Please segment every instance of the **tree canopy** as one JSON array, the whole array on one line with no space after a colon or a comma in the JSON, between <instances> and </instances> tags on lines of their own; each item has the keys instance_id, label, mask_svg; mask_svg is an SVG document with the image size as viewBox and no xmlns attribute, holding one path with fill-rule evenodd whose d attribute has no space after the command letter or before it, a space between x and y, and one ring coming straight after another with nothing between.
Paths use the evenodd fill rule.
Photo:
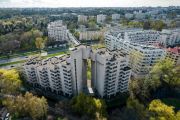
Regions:
<instances>
[{"instance_id":1,"label":"tree canopy","mask_svg":"<svg viewBox=\"0 0 180 120\"><path fill-rule=\"evenodd\" d=\"M159 100L153 100L149 105L150 116L150 120L180 120L180 111L179 111L176 113L175 114L174 108L173 106L169 106L163 103Z\"/></svg>"},{"instance_id":2,"label":"tree canopy","mask_svg":"<svg viewBox=\"0 0 180 120\"><path fill-rule=\"evenodd\" d=\"M82 115L86 115L92 118L102 118L106 117L106 105L104 101L103 100L94 98L86 95L82 93L79 94L79 95L73 98L71 102L72 108L72 110L82 116Z\"/></svg>"},{"instance_id":3,"label":"tree canopy","mask_svg":"<svg viewBox=\"0 0 180 120\"><path fill-rule=\"evenodd\" d=\"M47 112L47 107L48 107L46 99L44 97L40 98L39 98L35 96L34 97L32 93L28 93L28 91L24 96L20 95L16 96L8 97L3 101L3 103L14 116L15 113L15 117L18 117L29 116L33 118L33 120L37 120L39 118L45 117Z\"/></svg>"},{"instance_id":4,"label":"tree canopy","mask_svg":"<svg viewBox=\"0 0 180 120\"><path fill-rule=\"evenodd\" d=\"M13 94L17 92L20 88L21 86L21 80L19 79L19 75L17 71L14 69L9 70L1 69L0 70L0 87L1 93L9 94Z\"/></svg>"}]
</instances>

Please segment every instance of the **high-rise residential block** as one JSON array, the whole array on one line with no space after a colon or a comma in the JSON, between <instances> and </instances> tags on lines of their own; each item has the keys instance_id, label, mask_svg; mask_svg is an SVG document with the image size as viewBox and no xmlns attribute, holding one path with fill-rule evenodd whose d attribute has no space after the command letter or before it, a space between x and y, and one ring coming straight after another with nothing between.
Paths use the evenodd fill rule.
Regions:
<instances>
[{"instance_id":1,"label":"high-rise residential block","mask_svg":"<svg viewBox=\"0 0 180 120\"><path fill-rule=\"evenodd\" d=\"M63 42L68 41L68 31L66 26L62 24L62 21L60 20L58 21L56 21L49 23L47 28L48 30L48 36L51 40L52 39L56 41Z\"/></svg>"},{"instance_id":2,"label":"high-rise residential block","mask_svg":"<svg viewBox=\"0 0 180 120\"><path fill-rule=\"evenodd\" d=\"M37 57L29 59L23 66L27 77L28 82L34 85L40 85L43 89L50 90L58 94L68 95L69 96L76 95L87 90L88 87L92 88L96 94L102 97L108 97L118 94L116 93L127 92L128 90L128 85L130 78L131 72L128 66L128 61L125 55L118 52L113 51L109 51L104 48L93 51L90 46L80 45L73 49L72 48L70 55L66 55L59 57L54 57L42 60ZM87 81L87 67L88 63L87 60L91 60L91 86L88 86Z\"/></svg>"}]
</instances>

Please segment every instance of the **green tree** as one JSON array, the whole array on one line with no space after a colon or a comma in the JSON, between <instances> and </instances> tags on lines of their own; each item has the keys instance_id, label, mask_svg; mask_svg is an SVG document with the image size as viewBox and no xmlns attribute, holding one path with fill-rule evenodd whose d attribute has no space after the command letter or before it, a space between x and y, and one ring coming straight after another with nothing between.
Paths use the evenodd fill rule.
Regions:
<instances>
[{"instance_id":1,"label":"green tree","mask_svg":"<svg viewBox=\"0 0 180 120\"><path fill-rule=\"evenodd\" d=\"M92 29L95 29L96 27L96 23L94 21L90 21L89 23L88 21L88 27Z\"/></svg>"},{"instance_id":2,"label":"green tree","mask_svg":"<svg viewBox=\"0 0 180 120\"><path fill-rule=\"evenodd\" d=\"M152 29L159 31L160 31L165 27L165 23L161 20L156 20L158 21L154 21L151 25Z\"/></svg>"},{"instance_id":3,"label":"green tree","mask_svg":"<svg viewBox=\"0 0 180 120\"><path fill-rule=\"evenodd\" d=\"M180 76L179 72L180 68L179 66L175 67L173 62L169 59L165 59L160 61L152 68L152 70L150 72L151 79L155 81L159 81L164 82L170 86L171 87L179 86L180 84Z\"/></svg>"},{"instance_id":4,"label":"green tree","mask_svg":"<svg viewBox=\"0 0 180 120\"><path fill-rule=\"evenodd\" d=\"M93 98L82 93L79 94L79 95L75 97L71 100L72 110L78 114L82 116L85 115L86 115L92 118L102 119L102 118L106 117L107 113L106 112L106 105L104 101L102 100Z\"/></svg>"},{"instance_id":5,"label":"green tree","mask_svg":"<svg viewBox=\"0 0 180 120\"><path fill-rule=\"evenodd\" d=\"M130 99L130 97L127 101L127 108L130 109L134 110L136 114L138 117L139 118L143 120L146 120L147 118L148 111L146 111L146 109L143 104L142 104L136 99Z\"/></svg>"},{"instance_id":6,"label":"green tree","mask_svg":"<svg viewBox=\"0 0 180 120\"><path fill-rule=\"evenodd\" d=\"M78 39L79 39L80 33L76 31L74 32L74 36Z\"/></svg>"},{"instance_id":7,"label":"green tree","mask_svg":"<svg viewBox=\"0 0 180 120\"><path fill-rule=\"evenodd\" d=\"M143 29L146 30L151 29L151 22L149 21L147 21L143 23Z\"/></svg>"}]
</instances>

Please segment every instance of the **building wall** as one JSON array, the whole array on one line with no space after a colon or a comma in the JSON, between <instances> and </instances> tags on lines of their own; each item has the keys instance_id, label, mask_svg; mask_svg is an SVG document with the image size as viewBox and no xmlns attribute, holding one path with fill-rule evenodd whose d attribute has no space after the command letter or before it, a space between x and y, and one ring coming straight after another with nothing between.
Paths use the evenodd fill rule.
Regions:
<instances>
[{"instance_id":1,"label":"building wall","mask_svg":"<svg viewBox=\"0 0 180 120\"><path fill-rule=\"evenodd\" d=\"M68 33L67 28L64 24L63 26L61 19L60 21L57 21L49 23L47 28L48 30L48 37L55 40L56 41L67 41L68 39Z\"/></svg>"},{"instance_id":2,"label":"building wall","mask_svg":"<svg viewBox=\"0 0 180 120\"><path fill-rule=\"evenodd\" d=\"M158 60L163 59L165 56L165 51L162 49L153 46L151 46L161 40L159 39L160 37L158 31L157 33L153 31L142 31L138 32L136 31L134 32L126 32L124 33L124 37L120 35L114 36L110 34L107 33L105 39L105 43L107 48L111 50L121 50L125 53L129 55L129 58L131 58L129 63L132 69L132 72L134 76L138 76L142 77L146 75L151 69L154 64L158 62ZM135 59L136 57L136 61Z\"/></svg>"},{"instance_id":3,"label":"building wall","mask_svg":"<svg viewBox=\"0 0 180 120\"><path fill-rule=\"evenodd\" d=\"M101 23L105 22L106 18L106 15L100 14L101 15L97 15L97 23Z\"/></svg>"},{"instance_id":4,"label":"building wall","mask_svg":"<svg viewBox=\"0 0 180 120\"><path fill-rule=\"evenodd\" d=\"M60 57L54 57L43 60L36 58L30 59L23 65L25 73L26 73L28 81L33 84L39 84L43 89L50 90L56 93L61 93L64 95L70 95L68 96L76 95L83 92L87 89L87 60L90 59L91 61L92 83L92 87L99 96L104 97L109 97L116 94L120 92L127 92L129 77L130 79L130 73L125 73L127 70L130 71L130 69L125 70L124 68L128 67L128 62L126 57L118 53L114 53L103 48L96 51L93 51L89 46L85 46L81 45L71 50L71 54L69 56L65 55ZM111 78L115 73L115 78L111 79ZM127 79L124 79L126 74ZM121 83L125 81L127 83ZM111 72L115 69L116 71ZM121 77L118 75L122 74ZM125 88L122 87L125 86ZM121 74L120 72L121 69Z\"/></svg>"}]
</instances>

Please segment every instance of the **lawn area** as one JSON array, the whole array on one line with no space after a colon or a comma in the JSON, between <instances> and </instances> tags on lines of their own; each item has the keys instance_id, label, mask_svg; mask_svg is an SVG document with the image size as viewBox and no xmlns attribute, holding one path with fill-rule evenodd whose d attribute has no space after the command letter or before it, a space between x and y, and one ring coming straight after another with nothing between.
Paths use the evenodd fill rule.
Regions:
<instances>
[{"instance_id":1,"label":"lawn area","mask_svg":"<svg viewBox=\"0 0 180 120\"><path fill-rule=\"evenodd\" d=\"M49 54L46 56L42 58L45 58L52 57L60 55L67 54L67 52L56 52L58 53Z\"/></svg>"},{"instance_id":2,"label":"lawn area","mask_svg":"<svg viewBox=\"0 0 180 120\"><path fill-rule=\"evenodd\" d=\"M178 109L180 109L180 99L174 98L164 98L160 100L163 100L161 101L168 105L173 106Z\"/></svg>"},{"instance_id":3,"label":"lawn area","mask_svg":"<svg viewBox=\"0 0 180 120\"><path fill-rule=\"evenodd\" d=\"M106 47L105 46L104 44L95 44L97 45L92 45L92 49L96 50L95 49Z\"/></svg>"}]
</instances>

